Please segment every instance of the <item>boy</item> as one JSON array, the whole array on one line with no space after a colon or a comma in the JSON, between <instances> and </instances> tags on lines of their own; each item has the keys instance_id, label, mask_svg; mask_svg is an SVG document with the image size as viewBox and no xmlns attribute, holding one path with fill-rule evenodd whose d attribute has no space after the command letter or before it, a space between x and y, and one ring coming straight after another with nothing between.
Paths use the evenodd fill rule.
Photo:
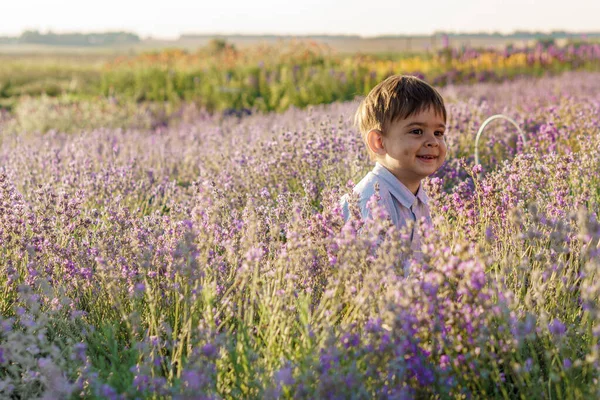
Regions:
<instances>
[{"instance_id":1,"label":"boy","mask_svg":"<svg viewBox=\"0 0 600 400\"><path fill-rule=\"evenodd\" d=\"M443 165L446 154L445 131L446 111L443 99L437 91L425 82L415 77L396 75L388 78L373 88L360 105L356 113L355 121L360 131L372 161L375 161L375 167L354 187L353 192L359 195L359 206L362 218L366 219L370 217L370 211L366 204L375 193L375 185L379 186L380 204L385 208L393 223L399 228L406 226L408 221L419 222L422 218L431 223L427 196L420 183L426 177L432 174ZM411 247L417 251L420 246L414 227L411 236ZM349 216L347 196L342 199L344 219L348 220Z\"/></svg>"}]
</instances>

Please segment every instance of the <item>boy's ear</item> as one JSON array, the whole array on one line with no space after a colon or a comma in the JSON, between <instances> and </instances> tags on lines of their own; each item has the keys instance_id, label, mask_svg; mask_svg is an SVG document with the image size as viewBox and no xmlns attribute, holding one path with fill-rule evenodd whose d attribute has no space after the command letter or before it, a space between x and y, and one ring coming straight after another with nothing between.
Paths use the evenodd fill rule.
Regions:
<instances>
[{"instance_id":1,"label":"boy's ear","mask_svg":"<svg viewBox=\"0 0 600 400\"><path fill-rule=\"evenodd\" d=\"M369 148L374 154L384 156L386 152L383 141L383 135L381 131L377 129L372 129L374 130L369 131L366 137L367 144Z\"/></svg>"}]
</instances>

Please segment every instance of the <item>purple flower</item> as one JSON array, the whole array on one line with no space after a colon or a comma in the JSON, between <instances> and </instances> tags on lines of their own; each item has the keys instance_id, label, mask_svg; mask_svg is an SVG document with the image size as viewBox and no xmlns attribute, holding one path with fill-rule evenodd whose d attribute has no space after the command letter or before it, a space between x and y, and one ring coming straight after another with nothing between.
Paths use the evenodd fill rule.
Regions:
<instances>
[{"instance_id":1,"label":"purple flower","mask_svg":"<svg viewBox=\"0 0 600 400\"><path fill-rule=\"evenodd\" d=\"M0 322L0 327L1 331L7 333L12 331L14 322L13 319L5 319Z\"/></svg>"},{"instance_id":2,"label":"purple flower","mask_svg":"<svg viewBox=\"0 0 600 400\"><path fill-rule=\"evenodd\" d=\"M479 291L484 287L485 283L485 275L484 271L480 270L479 270L472 272L471 279L471 286L475 291Z\"/></svg>"},{"instance_id":3,"label":"purple flower","mask_svg":"<svg viewBox=\"0 0 600 400\"><path fill-rule=\"evenodd\" d=\"M74 354L73 355L74 358L82 362L84 362L86 358L86 354L87 346L85 343L76 343L73 347Z\"/></svg>"},{"instance_id":4,"label":"purple flower","mask_svg":"<svg viewBox=\"0 0 600 400\"><path fill-rule=\"evenodd\" d=\"M199 371L193 370L186 370L182 372L181 379L184 384L189 390L194 391L201 389L203 382L202 376Z\"/></svg>"},{"instance_id":5,"label":"purple flower","mask_svg":"<svg viewBox=\"0 0 600 400\"><path fill-rule=\"evenodd\" d=\"M448 355L445 354L440 357L440 368L443 370L447 370L450 365L450 359Z\"/></svg>"},{"instance_id":6,"label":"purple flower","mask_svg":"<svg viewBox=\"0 0 600 400\"><path fill-rule=\"evenodd\" d=\"M342 342L345 348L355 347L356 349L360 343L360 338L358 334L354 334L346 333L342 338Z\"/></svg>"},{"instance_id":7,"label":"purple flower","mask_svg":"<svg viewBox=\"0 0 600 400\"><path fill-rule=\"evenodd\" d=\"M553 336L557 336L559 337L565 334L566 330L566 326L558 319L555 319L548 324L548 328L550 332Z\"/></svg>"},{"instance_id":8,"label":"purple flower","mask_svg":"<svg viewBox=\"0 0 600 400\"><path fill-rule=\"evenodd\" d=\"M160 339L157 335L153 335L149 337L150 343L152 346L157 347L158 347L160 343Z\"/></svg>"},{"instance_id":9,"label":"purple flower","mask_svg":"<svg viewBox=\"0 0 600 400\"><path fill-rule=\"evenodd\" d=\"M206 357L213 358L218 354L218 350L216 346L215 347L212 343L208 343L204 345L201 350L202 352Z\"/></svg>"},{"instance_id":10,"label":"purple flower","mask_svg":"<svg viewBox=\"0 0 600 400\"><path fill-rule=\"evenodd\" d=\"M370 318L367 322L365 328L366 332L378 332L382 329L381 326L382 322L380 318Z\"/></svg>"},{"instance_id":11,"label":"purple flower","mask_svg":"<svg viewBox=\"0 0 600 400\"><path fill-rule=\"evenodd\" d=\"M150 382L150 377L146 375L142 374L138 374L140 375L135 375L133 381L133 386L139 390L140 391L144 391L147 389Z\"/></svg>"},{"instance_id":12,"label":"purple flower","mask_svg":"<svg viewBox=\"0 0 600 400\"><path fill-rule=\"evenodd\" d=\"M267 198L271 195L270 194L267 187L263 187L260 191L259 193L261 197L266 198Z\"/></svg>"},{"instance_id":13,"label":"purple flower","mask_svg":"<svg viewBox=\"0 0 600 400\"><path fill-rule=\"evenodd\" d=\"M109 385L105 384L101 386L100 391L100 395L104 398L111 399L111 400L117 398L117 394L116 390Z\"/></svg>"},{"instance_id":14,"label":"purple flower","mask_svg":"<svg viewBox=\"0 0 600 400\"><path fill-rule=\"evenodd\" d=\"M283 385L288 386L293 385L295 381L293 377L293 372L291 367L284 367L280 369L275 373L275 381L276 381L278 385Z\"/></svg>"},{"instance_id":15,"label":"purple flower","mask_svg":"<svg viewBox=\"0 0 600 400\"><path fill-rule=\"evenodd\" d=\"M245 255L245 259L250 262L255 262L260 261L264 254L264 250L260 247L253 247L247 251Z\"/></svg>"},{"instance_id":16,"label":"purple flower","mask_svg":"<svg viewBox=\"0 0 600 400\"><path fill-rule=\"evenodd\" d=\"M532 358L528 358L525 362L524 369L524 371L528 373L531 372L531 371L533 367L533 360Z\"/></svg>"}]
</instances>

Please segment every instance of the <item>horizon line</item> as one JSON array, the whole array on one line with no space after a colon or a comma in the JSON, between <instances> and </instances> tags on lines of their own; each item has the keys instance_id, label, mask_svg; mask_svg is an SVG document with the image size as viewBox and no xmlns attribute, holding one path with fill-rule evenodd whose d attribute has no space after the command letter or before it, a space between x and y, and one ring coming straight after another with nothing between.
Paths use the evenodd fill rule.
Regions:
<instances>
[{"instance_id":1,"label":"horizon line","mask_svg":"<svg viewBox=\"0 0 600 400\"><path fill-rule=\"evenodd\" d=\"M60 35L79 34L83 35L106 34L115 33L134 34L143 39L151 39L174 40L193 37L246 37L250 38L263 37L278 37L289 38L302 37L306 38L315 37L344 37L366 39L391 38L428 37L443 35L454 36L504 36L527 35L554 35L559 34L568 36L587 35L600 35L600 30L596 31L571 31L562 29L540 30L524 30L518 29L511 32L491 31L464 31L440 30L428 33L392 33L373 35L365 35L349 33L249 33L235 32L224 33L212 32L208 33L198 32L191 32L179 33L178 37L154 35L151 34L147 35L141 34L133 30L109 30L87 31L57 31L50 29L44 31L39 29L25 29L20 34L14 35L9 35L0 33L0 37L7 38L17 38L28 32L37 32L43 35L53 34Z\"/></svg>"}]
</instances>

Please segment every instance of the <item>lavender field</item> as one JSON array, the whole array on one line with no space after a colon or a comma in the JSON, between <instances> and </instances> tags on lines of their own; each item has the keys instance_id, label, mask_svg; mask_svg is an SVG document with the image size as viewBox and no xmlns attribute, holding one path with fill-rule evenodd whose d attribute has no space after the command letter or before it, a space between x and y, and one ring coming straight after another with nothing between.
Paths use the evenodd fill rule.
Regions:
<instances>
[{"instance_id":1,"label":"lavender field","mask_svg":"<svg viewBox=\"0 0 600 400\"><path fill-rule=\"evenodd\" d=\"M441 90L448 106L448 160L439 172L426 181L435 229L423 232L422 258L408 260L406 234L384 221L343 220L338 200L371 168L362 140L351 122L357 103L338 103L276 114L218 117L192 109L182 110L186 117L151 129L100 129L82 132L17 132L9 116L0 119L0 291L0 398L185 399L260 398L342 399L481 398L557 399L600 397L600 245L600 74L581 72L500 84L448 85ZM510 124L498 121L488 127L480 147L483 166L473 165L474 137L484 119L499 112L515 119L528 137L524 145Z\"/></svg>"}]
</instances>

